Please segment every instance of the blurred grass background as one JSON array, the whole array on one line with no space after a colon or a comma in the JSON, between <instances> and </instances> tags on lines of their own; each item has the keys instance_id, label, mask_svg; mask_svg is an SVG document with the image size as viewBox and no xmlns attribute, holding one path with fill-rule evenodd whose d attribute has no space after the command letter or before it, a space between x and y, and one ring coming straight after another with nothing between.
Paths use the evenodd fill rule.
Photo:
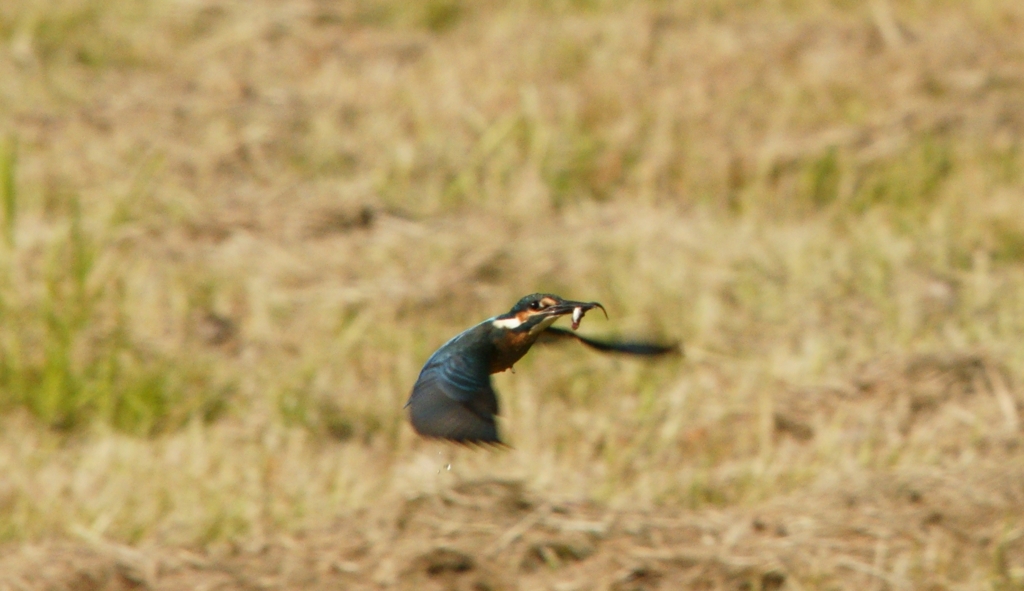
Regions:
<instances>
[{"instance_id":1,"label":"blurred grass background","mask_svg":"<svg viewBox=\"0 0 1024 591\"><path fill-rule=\"evenodd\" d=\"M1024 6L1015 0L882 0L461 2L150 0L7 0L0 9L0 210L0 540L29 540L80 528L119 540L206 544L297 529L375 502L485 476L515 476L547 496L593 499L614 506L726 507L760 502L840 474L1018 464L1024 321ZM448 337L537 290L602 301L612 321L590 318L584 332L683 339L688 358L650 365L559 347L528 356L517 374L496 376L511 452L461 450L415 438L401 409L423 360ZM912 379L922 367L939 382L922 390Z\"/></svg>"}]
</instances>

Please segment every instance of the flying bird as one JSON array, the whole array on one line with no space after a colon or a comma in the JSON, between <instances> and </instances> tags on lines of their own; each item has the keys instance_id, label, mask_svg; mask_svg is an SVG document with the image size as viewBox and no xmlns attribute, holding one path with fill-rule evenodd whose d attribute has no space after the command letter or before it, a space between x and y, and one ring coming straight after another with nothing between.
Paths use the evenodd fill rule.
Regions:
<instances>
[{"instance_id":1,"label":"flying bird","mask_svg":"<svg viewBox=\"0 0 1024 591\"><path fill-rule=\"evenodd\" d=\"M682 352L679 344L662 344L637 341L600 341L580 336L573 331L551 326L562 316L571 315L572 329L576 329L587 311L598 308L608 315L601 303L571 301L552 294L538 294L523 296L509 312L487 319L450 339L430 356L421 371L406 405L413 428L421 435L468 444L501 444L494 417L499 414L499 403L489 375L510 369L537 341L576 340L598 351L643 356L657 356Z\"/></svg>"}]
</instances>

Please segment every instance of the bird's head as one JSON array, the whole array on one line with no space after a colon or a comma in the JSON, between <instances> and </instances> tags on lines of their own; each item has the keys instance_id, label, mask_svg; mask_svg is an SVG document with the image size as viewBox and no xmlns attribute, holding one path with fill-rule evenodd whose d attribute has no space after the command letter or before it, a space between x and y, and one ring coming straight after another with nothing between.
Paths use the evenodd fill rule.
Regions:
<instances>
[{"instance_id":1,"label":"bird's head","mask_svg":"<svg viewBox=\"0 0 1024 591\"><path fill-rule=\"evenodd\" d=\"M560 317L572 314L574 329L583 314L594 308L600 308L607 318L607 313L602 305L597 302L585 302L566 300L554 294L542 294L538 293L526 296L519 300L510 311L495 318L493 322L494 326L515 332L526 332L534 334L544 330Z\"/></svg>"}]
</instances>

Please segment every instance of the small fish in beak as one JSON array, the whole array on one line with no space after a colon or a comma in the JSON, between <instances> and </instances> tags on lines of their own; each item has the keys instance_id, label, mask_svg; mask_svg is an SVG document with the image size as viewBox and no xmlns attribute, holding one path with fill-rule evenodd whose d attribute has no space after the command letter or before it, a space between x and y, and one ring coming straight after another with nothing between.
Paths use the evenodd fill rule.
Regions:
<instances>
[{"instance_id":1,"label":"small fish in beak","mask_svg":"<svg viewBox=\"0 0 1024 591\"><path fill-rule=\"evenodd\" d=\"M567 301L559 311L562 314L567 314L571 306L572 313L571 316L571 324L572 330L577 330L582 319L587 312L594 308L600 308L607 318L607 313L599 302L585 302Z\"/></svg>"},{"instance_id":2,"label":"small fish in beak","mask_svg":"<svg viewBox=\"0 0 1024 591\"><path fill-rule=\"evenodd\" d=\"M578 306L573 309L571 326L573 330L579 329L578 328L581 320L585 314L584 308Z\"/></svg>"}]
</instances>

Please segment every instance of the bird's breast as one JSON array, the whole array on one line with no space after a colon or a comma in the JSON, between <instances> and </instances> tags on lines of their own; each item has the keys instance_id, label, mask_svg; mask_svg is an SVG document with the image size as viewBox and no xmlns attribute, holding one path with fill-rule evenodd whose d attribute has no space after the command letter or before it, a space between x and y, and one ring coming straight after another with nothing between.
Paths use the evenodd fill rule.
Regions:
<instances>
[{"instance_id":1,"label":"bird's breast","mask_svg":"<svg viewBox=\"0 0 1024 591\"><path fill-rule=\"evenodd\" d=\"M504 371L510 368L526 354L539 336L528 332L510 332L502 337L495 345L495 353L491 359L490 368L490 373L496 373Z\"/></svg>"}]
</instances>

